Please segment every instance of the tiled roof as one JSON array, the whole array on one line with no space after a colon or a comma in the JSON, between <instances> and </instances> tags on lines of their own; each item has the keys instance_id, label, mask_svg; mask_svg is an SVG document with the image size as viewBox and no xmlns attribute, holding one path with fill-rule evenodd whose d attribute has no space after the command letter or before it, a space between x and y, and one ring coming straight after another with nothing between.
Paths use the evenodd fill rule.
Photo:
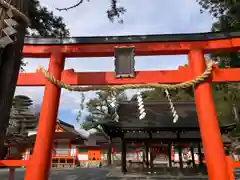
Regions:
<instances>
[{"instance_id":1,"label":"tiled roof","mask_svg":"<svg viewBox=\"0 0 240 180\"><path fill-rule=\"evenodd\" d=\"M179 129L198 130L199 128L198 119L197 115L194 101L177 101L173 102L179 118L177 122L173 124L173 117L168 101L144 101L144 104L146 115L145 119L139 120L139 113L138 106L136 101L123 101L119 103L118 112L119 118L119 122L110 123L107 125L109 130L114 128L129 129L143 129L150 128L148 129L170 130Z\"/></svg>"},{"instance_id":2,"label":"tiled roof","mask_svg":"<svg viewBox=\"0 0 240 180\"><path fill-rule=\"evenodd\" d=\"M67 123L63 121L59 120L58 119L58 124L64 131L80 137L83 139L88 139L86 137L77 131L75 130L74 126Z\"/></svg>"},{"instance_id":3,"label":"tiled roof","mask_svg":"<svg viewBox=\"0 0 240 180\"><path fill-rule=\"evenodd\" d=\"M173 123L173 118L171 110L169 105L167 101L146 101L144 102L144 106L146 114L146 116L143 120L139 120L139 112L137 103L134 101L135 102L129 101L131 102L121 102L121 103L118 109L118 113L120 118L120 123L122 127L198 127L198 122L197 115L194 102L192 101L182 101L174 102L174 105L177 112L179 116L179 120L175 123Z\"/></svg>"}]
</instances>

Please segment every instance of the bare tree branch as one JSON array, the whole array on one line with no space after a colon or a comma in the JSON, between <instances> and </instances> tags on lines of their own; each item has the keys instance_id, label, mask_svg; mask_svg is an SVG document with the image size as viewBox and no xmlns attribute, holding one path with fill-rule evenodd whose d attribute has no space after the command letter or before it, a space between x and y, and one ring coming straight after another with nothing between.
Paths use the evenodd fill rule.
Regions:
<instances>
[{"instance_id":1,"label":"bare tree branch","mask_svg":"<svg viewBox=\"0 0 240 180\"><path fill-rule=\"evenodd\" d=\"M56 8L56 10L61 11L67 11L76 7L77 7L82 3L83 3L84 0L78 0L80 1L75 4L71 6L64 8Z\"/></svg>"},{"instance_id":2,"label":"bare tree branch","mask_svg":"<svg viewBox=\"0 0 240 180\"><path fill-rule=\"evenodd\" d=\"M126 9L125 8L121 6L117 6L117 2L119 1L115 0L111 0L111 4L109 9L106 11L108 18L111 22L114 22L115 18L118 19L118 23L123 23L123 19L122 21L121 17L126 11ZM79 0L77 3L71 6L64 8L56 8L56 10L61 11L67 11L69 10L77 7L85 1L83 0ZM85 0L89 2L91 0Z\"/></svg>"}]
</instances>

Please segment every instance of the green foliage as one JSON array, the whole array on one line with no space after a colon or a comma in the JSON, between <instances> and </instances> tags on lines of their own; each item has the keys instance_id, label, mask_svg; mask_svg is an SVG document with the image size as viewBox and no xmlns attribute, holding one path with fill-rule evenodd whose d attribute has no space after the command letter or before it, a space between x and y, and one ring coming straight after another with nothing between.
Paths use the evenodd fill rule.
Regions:
<instances>
[{"instance_id":1,"label":"green foliage","mask_svg":"<svg viewBox=\"0 0 240 180\"><path fill-rule=\"evenodd\" d=\"M68 36L70 35L69 31L63 21L63 17L54 16L53 12L47 11L49 10L45 7L41 6L38 0L30 0L29 3L28 7L29 9L29 13L28 17L30 18L31 24L30 28L26 30L28 31L25 33L29 36L38 37L36 36L51 37L63 37ZM23 72L25 67L28 64L23 61L21 63L20 71Z\"/></svg>"},{"instance_id":2,"label":"green foliage","mask_svg":"<svg viewBox=\"0 0 240 180\"><path fill-rule=\"evenodd\" d=\"M28 32L28 34L32 36L55 37L60 37L69 36L69 31L63 21L63 19L62 17L54 16L53 12L47 11L49 10L45 7L41 6L38 0L30 0L29 5L29 16L31 23L31 30L33 30L36 32Z\"/></svg>"},{"instance_id":3,"label":"green foliage","mask_svg":"<svg viewBox=\"0 0 240 180\"><path fill-rule=\"evenodd\" d=\"M239 0L197 0L197 1L200 5L202 7L202 11L208 11L212 16L216 18L216 22L213 24L212 29L213 32L219 31L226 32L230 32L239 31L240 29L240 13L239 8L240 10L240 5ZM238 52L232 52L228 53L224 52L225 53L221 52L222 53L213 54L210 56L214 59L222 61L221 62L221 67L240 67L240 53Z\"/></svg>"},{"instance_id":4,"label":"green foliage","mask_svg":"<svg viewBox=\"0 0 240 180\"><path fill-rule=\"evenodd\" d=\"M31 99L27 96L22 95L18 95L14 97L10 115L9 126L7 132L8 135L12 134L16 134L27 135L29 129L30 130L35 130L37 126L37 124L38 116L32 112L31 112L30 108L32 104L33 104Z\"/></svg>"},{"instance_id":5,"label":"green foliage","mask_svg":"<svg viewBox=\"0 0 240 180\"><path fill-rule=\"evenodd\" d=\"M98 122L101 121L102 123L107 122L110 120L111 120L111 118L109 114L109 102L111 98L112 94L112 92L110 91L100 91L96 93L96 97L92 99L90 99L87 103L87 108L90 114L86 117L85 121L82 125L82 128L87 129L91 129L92 127L96 128L98 125L97 121ZM121 101L122 100L127 100L127 98L126 94L122 91L117 91L116 94L117 100Z\"/></svg>"},{"instance_id":6,"label":"green foliage","mask_svg":"<svg viewBox=\"0 0 240 180\"><path fill-rule=\"evenodd\" d=\"M194 97L193 94L194 93L192 88L188 88L190 89L185 89L171 90L170 92L172 100L193 100ZM142 95L144 100L166 100L166 96L164 90L165 89L160 89L156 88L156 89L143 92ZM135 100L135 97L131 98Z\"/></svg>"},{"instance_id":7,"label":"green foliage","mask_svg":"<svg viewBox=\"0 0 240 180\"><path fill-rule=\"evenodd\" d=\"M230 13L235 13L237 10L238 4L239 6L238 0L196 0L202 8L201 11L202 12L206 10L206 11L210 12L212 16L217 18L223 15L223 14Z\"/></svg>"},{"instance_id":8,"label":"green foliage","mask_svg":"<svg viewBox=\"0 0 240 180\"><path fill-rule=\"evenodd\" d=\"M221 124L226 124L235 122L235 116L233 110L233 104L234 106L235 104L239 114L240 106L240 96L238 87L239 85L235 83L230 84L224 83L220 83L222 84L214 84L212 85L213 89L213 95L217 113L220 125Z\"/></svg>"}]
</instances>

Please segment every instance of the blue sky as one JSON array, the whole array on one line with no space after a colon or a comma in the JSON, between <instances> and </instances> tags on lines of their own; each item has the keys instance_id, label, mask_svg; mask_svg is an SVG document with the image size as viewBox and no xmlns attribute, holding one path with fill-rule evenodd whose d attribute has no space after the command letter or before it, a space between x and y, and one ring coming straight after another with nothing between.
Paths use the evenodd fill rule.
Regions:
<instances>
[{"instance_id":1,"label":"blue sky","mask_svg":"<svg viewBox=\"0 0 240 180\"><path fill-rule=\"evenodd\" d=\"M207 13L200 14L200 6L193 0L130 0L120 0L120 4L128 10L123 16L124 24L112 23L108 20L105 12L109 7L109 0L93 0L84 3L80 6L72 10L59 12L54 9L68 6L77 2L77 0L60 1L58 0L40 0L40 3L44 5L56 15L62 16L67 26L70 30L71 36L92 36L115 35L126 35L149 34L162 34L204 32L210 31L213 20L209 14ZM136 57L136 70L143 70L170 69L175 69L179 66L187 63L187 56L158 56L156 57ZM113 58L72 58L66 60L65 69L70 69L74 68L75 71L113 71ZM76 120L76 114L80 101L80 94L63 90L61 96L61 100L59 110L59 118L62 120L75 125L78 127ZM42 87L17 87L15 94L22 94L30 96L36 104L41 104L44 88ZM24 59L27 63L26 72L35 72L39 65L47 68L48 64L48 59ZM87 99L93 97L94 93L91 92L86 94Z\"/></svg>"}]
</instances>

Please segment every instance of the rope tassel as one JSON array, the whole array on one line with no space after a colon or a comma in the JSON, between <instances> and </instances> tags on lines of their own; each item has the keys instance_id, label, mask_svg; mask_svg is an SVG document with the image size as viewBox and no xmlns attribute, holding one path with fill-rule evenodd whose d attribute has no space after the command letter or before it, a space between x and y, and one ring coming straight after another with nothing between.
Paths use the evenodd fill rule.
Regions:
<instances>
[{"instance_id":1,"label":"rope tassel","mask_svg":"<svg viewBox=\"0 0 240 180\"><path fill-rule=\"evenodd\" d=\"M112 110L114 111L111 112L111 116L114 121L118 122L119 121L119 117L116 108L117 110L117 105L116 94L114 93L112 93L111 97L111 101L110 105Z\"/></svg>"},{"instance_id":2,"label":"rope tassel","mask_svg":"<svg viewBox=\"0 0 240 180\"><path fill-rule=\"evenodd\" d=\"M179 118L179 117L176 110L175 109L174 105L172 101L169 93L167 89L165 91L167 99L168 99L171 111L173 115L173 123L176 123Z\"/></svg>"},{"instance_id":3,"label":"rope tassel","mask_svg":"<svg viewBox=\"0 0 240 180\"><path fill-rule=\"evenodd\" d=\"M137 98L139 113L139 119L141 120L145 118L146 114L143 102L142 96L140 92L137 93Z\"/></svg>"}]
</instances>

